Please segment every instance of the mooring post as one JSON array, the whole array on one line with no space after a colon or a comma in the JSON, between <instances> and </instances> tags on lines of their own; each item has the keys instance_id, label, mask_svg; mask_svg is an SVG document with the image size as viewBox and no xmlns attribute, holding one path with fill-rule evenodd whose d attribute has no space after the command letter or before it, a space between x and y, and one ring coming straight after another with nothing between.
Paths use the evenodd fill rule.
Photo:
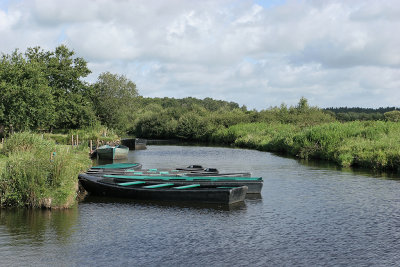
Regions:
<instances>
[{"instance_id":1,"label":"mooring post","mask_svg":"<svg viewBox=\"0 0 400 267\"><path fill-rule=\"evenodd\" d=\"M79 138L77 133L76 140L76 145L79 146Z\"/></svg>"},{"instance_id":2,"label":"mooring post","mask_svg":"<svg viewBox=\"0 0 400 267\"><path fill-rule=\"evenodd\" d=\"M71 140L72 148L74 145L74 136L72 135Z\"/></svg>"}]
</instances>

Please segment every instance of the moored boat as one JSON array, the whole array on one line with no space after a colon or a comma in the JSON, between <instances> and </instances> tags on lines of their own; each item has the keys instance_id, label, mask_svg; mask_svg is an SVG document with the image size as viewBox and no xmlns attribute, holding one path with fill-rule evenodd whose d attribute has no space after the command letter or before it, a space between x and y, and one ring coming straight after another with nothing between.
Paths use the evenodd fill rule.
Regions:
<instances>
[{"instance_id":1,"label":"moored boat","mask_svg":"<svg viewBox=\"0 0 400 267\"><path fill-rule=\"evenodd\" d=\"M135 180L143 180L155 182L164 181L172 181L175 183L182 185L186 185L192 183L195 181L203 185L222 186L237 186L246 185L248 188L247 194L260 194L263 186L263 179L260 177L251 177L251 173L246 172L219 173L217 169L213 168L204 168L199 165L192 165L185 168L167 169L141 169L141 165L138 163L120 163L116 164L110 164L92 167L85 174L103 176L103 178L132 181Z\"/></svg>"},{"instance_id":2,"label":"moored boat","mask_svg":"<svg viewBox=\"0 0 400 267\"><path fill-rule=\"evenodd\" d=\"M166 182L160 181L156 182L152 181L121 181L114 179L110 179L100 176L84 174L79 174L79 180L84 189L92 194L96 195L137 199L188 202L214 203L229 204L244 201L247 190L248 190L247 186L236 186L232 187L222 186L208 186L193 182L190 184L182 185L171 182Z\"/></svg>"},{"instance_id":3,"label":"moored boat","mask_svg":"<svg viewBox=\"0 0 400 267\"><path fill-rule=\"evenodd\" d=\"M147 144L147 140L145 139L140 138L136 138L135 141L135 150L142 150L147 149L146 144Z\"/></svg>"},{"instance_id":4,"label":"moored boat","mask_svg":"<svg viewBox=\"0 0 400 267\"><path fill-rule=\"evenodd\" d=\"M112 146L106 145L105 145L98 147L96 150L97 154L100 159L113 159L111 160L118 159L122 159L127 158L128 152L129 152L129 148L128 147L123 145Z\"/></svg>"},{"instance_id":5,"label":"moored boat","mask_svg":"<svg viewBox=\"0 0 400 267\"><path fill-rule=\"evenodd\" d=\"M129 170L133 171L137 171L141 169L142 168L142 164L138 163L114 163L110 164L106 164L104 165L92 166L87 172L87 173L96 174L110 174L115 173L117 174L124 173Z\"/></svg>"},{"instance_id":6,"label":"moored boat","mask_svg":"<svg viewBox=\"0 0 400 267\"><path fill-rule=\"evenodd\" d=\"M197 183L206 186L247 186L248 188L247 194L260 194L263 186L263 179L260 177L245 177L223 176L177 176L145 175L113 175L105 174L101 176L106 180L108 179L109 181L114 180L115 182L132 181L160 182L169 182L173 183L177 185L188 185L193 183Z\"/></svg>"},{"instance_id":7,"label":"moored boat","mask_svg":"<svg viewBox=\"0 0 400 267\"><path fill-rule=\"evenodd\" d=\"M99 173L104 174L116 174L127 175L131 174L142 175L152 175L183 176L221 176L244 177L249 177L252 175L248 172L239 172L225 173L221 173L215 168L204 168L199 165L192 165L185 168L168 169L164 168L141 169L141 164L137 163L131 163L133 167L129 167L129 163L123 163L126 165L120 164L110 164L93 167L86 172L89 174Z\"/></svg>"}]
</instances>

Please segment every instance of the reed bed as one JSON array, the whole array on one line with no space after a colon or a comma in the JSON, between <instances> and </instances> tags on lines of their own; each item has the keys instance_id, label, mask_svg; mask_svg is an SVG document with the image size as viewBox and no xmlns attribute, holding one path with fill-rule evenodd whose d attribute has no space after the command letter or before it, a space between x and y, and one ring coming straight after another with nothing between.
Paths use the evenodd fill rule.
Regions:
<instances>
[{"instance_id":1,"label":"reed bed","mask_svg":"<svg viewBox=\"0 0 400 267\"><path fill-rule=\"evenodd\" d=\"M91 162L88 156L89 150L87 147L73 148L69 146L60 145L56 145L55 141L45 139L40 135L29 133L16 133L7 139L1 152L0 161L0 206L21 206L34 207L57 208L65 208L70 207L75 204L78 185L77 175L90 167Z\"/></svg>"},{"instance_id":2,"label":"reed bed","mask_svg":"<svg viewBox=\"0 0 400 267\"><path fill-rule=\"evenodd\" d=\"M337 165L345 167L360 167L377 170L383 170L400 171L400 123L395 122L373 121L360 122L360 121L343 123L337 122L327 123L306 127L302 127L292 124L270 123L260 123L240 124L232 126L214 133L213 138L214 141L232 144L236 146L243 147L252 148L264 151L277 152L289 154L304 159L321 159L335 162Z\"/></svg>"}]
</instances>

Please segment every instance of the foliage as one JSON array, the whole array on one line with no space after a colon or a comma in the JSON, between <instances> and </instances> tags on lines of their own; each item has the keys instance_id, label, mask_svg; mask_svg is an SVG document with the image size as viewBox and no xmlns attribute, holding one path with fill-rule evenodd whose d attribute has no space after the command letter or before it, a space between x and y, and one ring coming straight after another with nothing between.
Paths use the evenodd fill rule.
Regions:
<instances>
[{"instance_id":1,"label":"foliage","mask_svg":"<svg viewBox=\"0 0 400 267\"><path fill-rule=\"evenodd\" d=\"M284 153L306 159L322 159L335 162L340 166L348 167L355 166L380 170L389 170L400 171L400 124L392 122L373 121L363 122L357 121L345 123L336 122L306 127L302 127L291 124L270 123L270 124L261 123L239 124L219 131L213 135L214 140L242 147L246 147L267 151Z\"/></svg>"},{"instance_id":2,"label":"foliage","mask_svg":"<svg viewBox=\"0 0 400 267\"><path fill-rule=\"evenodd\" d=\"M12 130L25 130L41 128L45 128L54 123L55 119L55 115L54 98L51 92L46 76L42 71L39 63L35 62L29 63L17 50L10 55L3 55L0 61L0 124L6 125Z\"/></svg>"},{"instance_id":3,"label":"foliage","mask_svg":"<svg viewBox=\"0 0 400 267\"><path fill-rule=\"evenodd\" d=\"M80 79L86 77L90 72L85 61L81 58L73 58L74 52L62 45L56 48L54 52L44 51L38 47L28 48L24 56L16 50L10 55L3 55L0 61L0 123L12 131L30 130L60 128L75 128L92 125L97 121L90 99L91 93L90 87Z\"/></svg>"},{"instance_id":4,"label":"foliage","mask_svg":"<svg viewBox=\"0 0 400 267\"><path fill-rule=\"evenodd\" d=\"M126 130L128 124L131 119L134 112L134 101L138 94L135 84L123 75L111 74L110 72L106 72L99 75L97 82L94 85L94 92L93 101L96 113L102 124L108 127L120 130Z\"/></svg>"},{"instance_id":5,"label":"foliage","mask_svg":"<svg viewBox=\"0 0 400 267\"><path fill-rule=\"evenodd\" d=\"M335 116L337 120L344 122L349 121L353 121L360 120L358 121L379 120L384 120L386 119L384 113L396 110L396 108L394 107L389 107L383 108L383 107L375 109L371 108L362 108L358 107L352 108L344 107L340 107L338 108L328 108L324 109L325 111L330 112Z\"/></svg>"},{"instance_id":6,"label":"foliage","mask_svg":"<svg viewBox=\"0 0 400 267\"><path fill-rule=\"evenodd\" d=\"M279 107L274 107L270 109L261 111L257 120L267 122L278 122L286 124L294 124L303 127L321 124L321 123L332 122L336 119L329 113L325 112L320 109L316 107L310 107L306 98L300 98L298 105L294 107L292 106L288 108L287 106L283 104Z\"/></svg>"},{"instance_id":7,"label":"foliage","mask_svg":"<svg viewBox=\"0 0 400 267\"><path fill-rule=\"evenodd\" d=\"M72 143L72 134L74 137L74 142L76 142L76 138L78 138L79 144L85 144L83 145L89 144L90 140L92 140L94 146L97 141L104 143L118 140L119 137L113 130L106 127L98 125L94 127L86 127L82 129L72 129L65 133L46 133L42 134L44 139L51 140L55 141L56 144L71 145Z\"/></svg>"},{"instance_id":8,"label":"foliage","mask_svg":"<svg viewBox=\"0 0 400 267\"><path fill-rule=\"evenodd\" d=\"M197 113L191 112L180 117L176 129L176 137L186 140L199 140L203 141L207 139L207 138L210 133L211 127L208 123L206 119Z\"/></svg>"},{"instance_id":9,"label":"foliage","mask_svg":"<svg viewBox=\"0 0 400 267\"><path fill-rule=\"evenodd\" d=\"M131 132L135 133L135 135L143 137L154 138L164 138L166 139L175 137L174 133L176 132L177 122L173 117L169 116L167 112L165 111L160 112L146 111L139 116L135 123Z\"/></svg>"},{"instance_id":10,"label":"foliage","mask_svg":"<svg viewBox=\"0 0 400 267\"><path fill-rule=\"evenodd\" d=\"M400 111L396 110L395 110L388 112L384 113L384 116L387 121L398 122L400 121Z\"/></svg>"},{"instance_id":11,"label":"foliage","mask_svg":"<svg viewBox=\"0 0 400 267\"><path fill-rule=\"evenodd\" d=\"M63 45L56 47L55 52L45 51L39 48L41 47L28 48L25 54L27 59L33 64L38 64L42 67L42 72L46 75L49 87L50 87L55 100L55 111L56 119L54 127L59 128L77 128L94 124L96 119L90 99L92 94L90 86L81 79L92 73L87 67L87 62L82 58L78 57L74 57L75 53Z\"/></svg>"},{"instance_id":12,"label":"foliage","mask_svg":"<svg viewBox=\"0 0 400 267\"><path fill-rule=\"evenodd\" d=\"M0 206L9 206L49 207L70 207L75 201L75 196L77 188L77 177L79 173L85 170L90 166L91 162L88 156L88 149L75 149L65 146L59 146L55 145L54 141L44 139L39 135L28 133L20 133L12 135L6 141L3 150L6 160L1 160L5 167L1 169L0 176Z\"/></svg>"}]
</instances>

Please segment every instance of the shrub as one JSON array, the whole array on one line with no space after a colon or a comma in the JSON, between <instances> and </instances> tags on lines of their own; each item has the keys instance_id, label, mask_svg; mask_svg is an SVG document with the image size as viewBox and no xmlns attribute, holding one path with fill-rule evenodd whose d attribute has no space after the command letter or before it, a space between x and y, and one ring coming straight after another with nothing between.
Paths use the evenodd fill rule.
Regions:
<instances>
[{"instance_id":1,"label":"shrub","mask_svg":"<svg viewBox=\"0 0 400 267\"><path fill-rule=\"evenodd\" d=\"M53 140L42 139L39 135L28 133L19 133L11 136L6 142L3 151L7 156L3 163L4 167L0 175L0 204L3 206L18 206L41 207L53 208L58 207L70 207L75 201L78 181L77 177L80 172L84 171L90 166L91 162L88 156L88 149L73 149L68 146L57 146Z\"/></svg>"}]
</instances>

